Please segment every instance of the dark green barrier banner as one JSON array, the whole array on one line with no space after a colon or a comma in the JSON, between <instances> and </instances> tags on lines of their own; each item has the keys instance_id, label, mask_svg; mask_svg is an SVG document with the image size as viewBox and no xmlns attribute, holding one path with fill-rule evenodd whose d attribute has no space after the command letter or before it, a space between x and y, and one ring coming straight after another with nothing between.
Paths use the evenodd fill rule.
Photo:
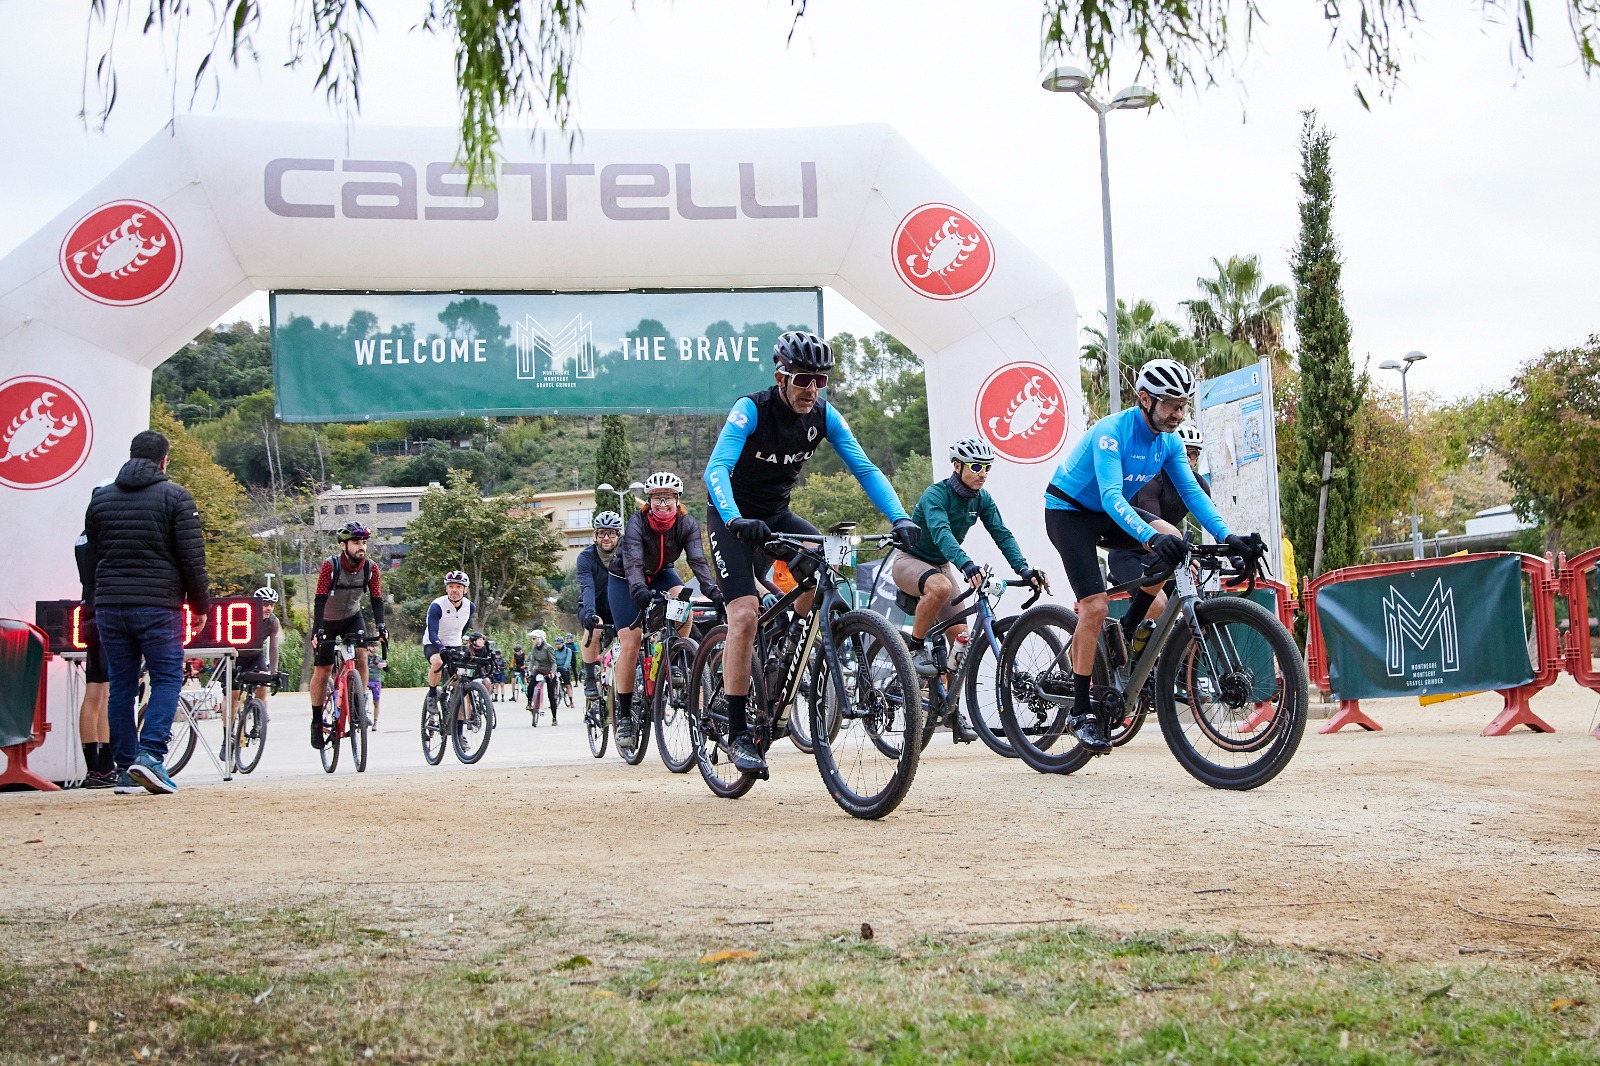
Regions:
<instances>
[{"instance_id":1,"label":"dark green barrier banner","mask_svg":"<svg viewBox=\"0 0 1600 1066\"><path fill-rule=\"evenodd\" d=\"M1342 699L1454 693L1512 688L1529 682L1533 675L1525 630L1520 559L1508 556L1332 584L1319 590L1316 600L1333 694Z\"/></svg>"},{"instance_id":2,"label":"dark green barrier banner","mask_svg":"<svg viewBox=\"0 0 1600 1066\"><path fill-rule=\"evenodd\" d=\"M448 417L467 414L725 413L737 397L772 384L772 349L780 333L796 328L821 333L820 289L692 292L546 293L412 293L274 292L271 297L275 394L279 419L291 422L355 421L394 418Z\"/></svg>"}]
</instances>

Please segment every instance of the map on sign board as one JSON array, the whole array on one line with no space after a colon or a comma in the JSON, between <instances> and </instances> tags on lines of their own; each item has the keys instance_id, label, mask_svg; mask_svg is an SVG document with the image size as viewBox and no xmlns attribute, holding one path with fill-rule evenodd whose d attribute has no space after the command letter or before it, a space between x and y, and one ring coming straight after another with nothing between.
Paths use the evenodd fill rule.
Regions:
<instances>
[{"instance_id":1,"label":"map on sign board","mask_svg":"<svg viewBox=\"0 0 1600 1066\"><path fill-rule=\"evenodd\" d=\"M1274 575L1281 577L1281 531L1274 428L1271 413L1271 379L1269 362L1263 362L1202 382L1199 407L1195 417L1206 441L1200 470L1210 478L1213 500L1230 529L1243 533L1260 532L1270 549L1270 562Z\"/></svg>"}]
</instances>

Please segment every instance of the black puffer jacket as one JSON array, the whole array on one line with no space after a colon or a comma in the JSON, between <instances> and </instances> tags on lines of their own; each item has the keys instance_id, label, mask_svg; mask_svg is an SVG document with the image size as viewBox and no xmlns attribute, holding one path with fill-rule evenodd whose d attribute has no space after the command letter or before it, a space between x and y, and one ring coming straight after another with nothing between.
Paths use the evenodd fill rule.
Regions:
<instances>
[{"instance_id":1,"label":"black puffer jacket","mask_svg":"<svg viewBox=\"0 0 1600 1066\"><path fill-rule=\"evenodd\" d=\"M176 608L187 602L197 616L209 611L209 588L202 531L196 505L189 491L169 480L157 463L146 459L130 459L122 468L113 484L96 489L87 510L85 528L88 545L95 561L94 595L96 608L149 606Z\"/></svg>"}]
</instances>

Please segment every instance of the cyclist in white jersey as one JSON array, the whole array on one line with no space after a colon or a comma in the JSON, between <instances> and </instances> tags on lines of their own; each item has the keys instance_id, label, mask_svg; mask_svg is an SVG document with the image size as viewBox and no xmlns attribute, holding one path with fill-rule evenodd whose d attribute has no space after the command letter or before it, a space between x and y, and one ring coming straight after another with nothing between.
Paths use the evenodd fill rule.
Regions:
<instances>
[{"instance_id":1,"label":"cyclist in white jersey","mask_svg":"<svg viewBox=\"0 0 1600 1066\"><path fill-rule=\"evenodd\" d=\"M475 605L465 596L471 582L463 571L453 570L443 576L447 595L436 598L429 606L426 627L423 639L424 652L429 661L428 698L436 700L442 665L442 649L462 647L475 615Z\"/></svg>"}]
</instances>

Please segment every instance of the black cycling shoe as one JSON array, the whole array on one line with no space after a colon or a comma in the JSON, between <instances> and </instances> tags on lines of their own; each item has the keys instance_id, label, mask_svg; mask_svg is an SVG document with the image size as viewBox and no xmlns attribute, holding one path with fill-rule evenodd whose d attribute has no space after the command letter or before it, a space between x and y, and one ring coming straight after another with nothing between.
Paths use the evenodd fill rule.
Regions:
<instances>
[{"instance_id":1,"label":"black cycling shoe","mask_svg":"<svg viewBox=\"0 0 1600 1066\"><path fill-rule=\"evenodd\" d=\"M1113 745L1105 736L1098 716L1093 714L1074 716L1070 724L1076 739L1086 750L1096 754L1108 753L1113 750Z\"/></svg>"},{"instance_id":2,"label":"black cycling shoe","mask_svg":"<svg viewBox=\"0 0 1600 1066\"><path fill-rule=\"evenodd\" d=\"M760 752L758 745L750 733L743 733L730 743L729 750L735 768L742 774L761 774L768 770L767 764Z\"/></svg>"},{"instance_id":3,"label":"black cycling shoe","mask_svg":"<svg viewBox=\"0 0 1600 1066\"><path fill-rule=\"evenodd\" d=\"M324 729L321 721L322 713L321 709L316 709L312 711L310 730L310 740L312 747L319 750L324 747Z\"/></svg>"}]
</instances>

